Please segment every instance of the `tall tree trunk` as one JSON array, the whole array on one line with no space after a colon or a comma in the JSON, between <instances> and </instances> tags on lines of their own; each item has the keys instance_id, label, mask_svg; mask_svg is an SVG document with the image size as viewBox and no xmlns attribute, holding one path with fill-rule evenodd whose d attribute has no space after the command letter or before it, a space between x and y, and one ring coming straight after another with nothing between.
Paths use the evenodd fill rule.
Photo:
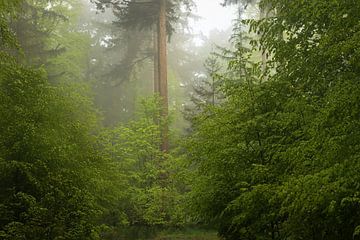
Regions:
<instances>
[{"instance_id":1,"label":"tall tree trunk","mask_svg":"<svg viewBox=\"0 0 360 240\"><path fill-rule=\"evenodd\" d=\"M162 117L167 120L168 112L168 95L167 72L167 44L166 21L166 0L160 0L159 22L158 31L158 58L159 80L159 86L160 86L159 90L161 98L162 104ZM161 147L162 151L166 152L169 150L168 135L168 127L166 122L162 127L161 135L162 141Z\"/></svg>"}]
</instances>

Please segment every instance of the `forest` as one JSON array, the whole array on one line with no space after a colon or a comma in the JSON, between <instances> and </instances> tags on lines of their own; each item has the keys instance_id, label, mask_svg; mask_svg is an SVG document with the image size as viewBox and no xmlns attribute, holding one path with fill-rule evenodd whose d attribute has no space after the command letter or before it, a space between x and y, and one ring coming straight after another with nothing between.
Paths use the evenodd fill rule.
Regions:
<instances>
[{"instance_id":1,"label":"forest","mask_svg":"<svg viewBox=\"0 0 360 240\"><path fill-rule=\"evenodd\" d=\"M360 239L360 0L43 0L0 0L0 240L353 240ZM199 30L214 28L206 32L193 31L194 24L201 19L196 10L207 11L214 2L216 8L208 17L220 26L221 20L233 15L231 25L225 29L202 25ZM220 20L216 20L214 13L225 11Z\"/></svg>"}]
</instances>

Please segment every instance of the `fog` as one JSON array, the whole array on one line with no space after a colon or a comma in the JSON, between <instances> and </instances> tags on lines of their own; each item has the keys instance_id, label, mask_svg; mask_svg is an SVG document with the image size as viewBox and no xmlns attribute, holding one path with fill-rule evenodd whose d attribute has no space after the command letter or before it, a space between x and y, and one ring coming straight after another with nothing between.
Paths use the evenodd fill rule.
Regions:
<instances>
[{"instance_id":1,"label":"fog","mask_svg":"<svg viewBox=\"0 0 360 240\"><path fill-rule=\"evenodd\" d=\"M220 5L223 3L223 0L195 0L196 7L193 13L199 16L201 18L196 21L191 21L190 25L194 32L199 34L201 33L205 35L205 36L209 36L210 31L215 29L220 30L226 30L232 26L233 21L236 16L236 7L224 7Z\"/></svg>"}]
</instances>

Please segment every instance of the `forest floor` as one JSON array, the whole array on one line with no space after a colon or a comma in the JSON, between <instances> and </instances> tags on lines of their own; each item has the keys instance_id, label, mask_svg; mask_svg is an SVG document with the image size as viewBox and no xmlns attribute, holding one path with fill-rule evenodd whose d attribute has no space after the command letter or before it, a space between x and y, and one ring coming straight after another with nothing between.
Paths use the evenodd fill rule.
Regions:
<instances>
[{"instance_id":1,"label":"forest floor","mask_svg":"<svg viewBox=\"0 0 360 240\"><path fill-rule=\"evenodd\" d=\"M169 232L165 231L158 234L154 239L155 240L218 240L220 239L217 235L216 231L202 230L193 230L189 230L177 231L173 232Z\"/></svg>"},{"instance_id":2,"label":"forest floor","mask_svg":"<svg viewBox=\"0 0 360 240\"><path fill-rule=\"evenodd\" d=\"M129 228L117 229L110 234L103 237L108 240L221 240L218 236L216 231L209 229L196 228L170 229L162 230L154 228L144 227L133 227Z\"/></svg>"}]
</instances>

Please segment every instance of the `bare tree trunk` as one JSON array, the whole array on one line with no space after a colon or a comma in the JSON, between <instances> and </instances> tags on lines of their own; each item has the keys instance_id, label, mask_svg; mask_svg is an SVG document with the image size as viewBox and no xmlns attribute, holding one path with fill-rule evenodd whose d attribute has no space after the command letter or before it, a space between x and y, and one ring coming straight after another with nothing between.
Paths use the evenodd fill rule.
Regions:
<instances>
[{"instance_id":1,"label":"bare tree trunk","mask_svg":"<svg viewBox=\"0 0 360 240\"><path fill-rule=\"evenodd\" d=\"M159 26L158 27L158 52L159 58L158 56L159 79L160 93L162 104L162 117L167 120L168 112L168 101L167 66L167 44L166 21L166 0L160 0ZM162 141L161 149L165 152L169 151L168 134L168 127L166 123L162 127L161 135Z\"/></svg>"}]
</instances>

